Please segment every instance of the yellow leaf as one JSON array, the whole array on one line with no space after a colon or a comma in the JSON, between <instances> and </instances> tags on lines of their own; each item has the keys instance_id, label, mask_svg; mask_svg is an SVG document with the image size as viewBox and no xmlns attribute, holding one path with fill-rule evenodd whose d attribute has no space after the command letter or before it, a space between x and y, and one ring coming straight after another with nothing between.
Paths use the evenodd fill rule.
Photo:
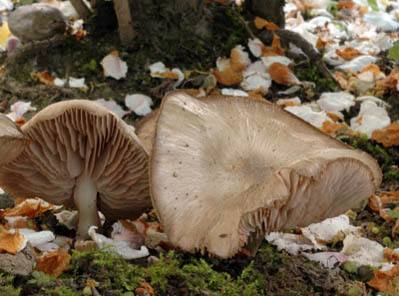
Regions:
<instances>
[{"instance_id":1,"label":"yellow leaf","mask_svg":"<svg viewBox=\"0 0 399 296\"><path fill-rule=\"evenodd\" d=\"M8 26L7 22L3 22L3 24L0 28L0 46L5 48L8 39L11 34L11 33Z\"/></svg>"}]
</instances>

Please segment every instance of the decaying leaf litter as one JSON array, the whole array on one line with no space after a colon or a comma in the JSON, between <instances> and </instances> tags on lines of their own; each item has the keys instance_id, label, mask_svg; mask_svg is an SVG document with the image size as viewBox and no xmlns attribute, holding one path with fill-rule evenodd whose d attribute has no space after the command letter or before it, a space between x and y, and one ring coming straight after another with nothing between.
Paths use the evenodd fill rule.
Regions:
<instances>
[{"instance_id":1,"label":"decaying leaf litter","mask_svg":"<svg viewBox=\"0 0 399 296\"><path fill-rule=\"evenodd\" d=\"M301 34L323 53L323 57L337 83L321 78L317 71L307 64L288 57L290 52L299 52L293 45L289 51L281 44L276 33L269 45L253 37L234 45L214 62L213 69L197 69L152 58L141 71L153 87L160 83L162 88L140 89L140 94L121 86L123 94L111 90L129 79L129 61L122 48L113 43L108 51L73 70L73 75L55 63L35 63L22 75L33 93L50 90L57 101L60 96L74 96L93 99L130 123L138 116L148 116L137 122L137 134L152 139L159 100L164 91L192 87L185 92L198 97L217 94L249 96L249 100L271 100L324 132L367 152L378 160L384 174L384 181L381 188L364 209L304 227L292 229L285 233L273 232L268 234L254 259L246 257L245 250L233 259L222 260L180 253L161 254L173 248L153 212L147 213L137 220L120 220L112 226L105 224L105 236L92 227L88 233L93 241L74 242L74 229L77 213L36 199L21 200L16 207L2 211L2 268L5 272L1 280L6 293L27 294L27 287L38 294L106 293L110 290L117 295L130 291L139 294L168 294L285 295L319 295L324 292L330 295L366 295L380 291L389 295L396 295L397 267L397 236L398 170L397 166L398 152L397 104L395 100L398 90L397 49L398 7L396 2L382 2L342 1L338 2L288 1L285 7L286 27ZM6 88L1 91L5 98L4 113L17 124L23 127L27 119L51 102L30 102L25 93L11 92ZM73 39L65 42L83 43L90 38L90 30L86 33L80 22L76 22ZM254 22L254 33L264 30L275 31L277 26L258 17ZM5 20L0 33L3 45L12 44ZM110 85L111 91L100 93L101 84ZM123 260L141 257L145 258L131 264ZM16 76L6 71L4 79L14 80ZM213 4L235 10L234 4ZM204 76L200 85L193 84L197 76ZM147 152L152 150L151 140L143 147ZM12 5L4 0L4 9L12 9ZM122 270L128 270L124 276L116 276ZM105 251L89 251L104 247ZM119 253L124 259L117 257L112 252ZM90 262L88 272L84 267Z\"/></svg>"}]
</instances>

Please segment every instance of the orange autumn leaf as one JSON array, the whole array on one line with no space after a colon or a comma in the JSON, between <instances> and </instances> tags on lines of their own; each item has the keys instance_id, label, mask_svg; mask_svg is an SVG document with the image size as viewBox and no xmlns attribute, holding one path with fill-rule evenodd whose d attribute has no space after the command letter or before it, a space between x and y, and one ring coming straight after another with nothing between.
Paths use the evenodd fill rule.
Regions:
<instances>
[{"instance_id":1,"label":"orange autumn leaf","mask_svg":"<svg viewBox=\"0 0 399 296\"><path fill-rule=\"evenodd\" d=\"M275 34L274 33L273 38L272 45L269 47L264 46L262 49L262 56L267 56L284 55L285 51L284 50L281 46L281 41L279 36Z\"/></svg>"},{"instance_id":2,"label":"orange autumn leaf","mask_svg":"<svg viewBox=\"0 0 399 296\"><path fill-rule=\"evenodd\" d=\"M343 124L334 122L327 120L325 122L324 120L321 130L325 133L331 135L335 135L341 130L346 127Z\"/></svg>"},{"instance_id":3,"label":"orange autumn leaf","mask_svg":"<svg viewBox=\"0 0 399 296\"><path fill-rule=\"evenodd\" d=\"M34 72L32 75L32 77L37 79L38 80L42 83L46 85L54 85L54 82L55 78L47 71L44 71L40 72Z\"/></svg>"},{"instance_id":4,"label":"orange autumn leaf","mask_svg":"<svg viewBox=\"0 0 399 296\"><path fill-rule=\"evenodd\" d=\"M337 71L333 73L333 76L335 80L339 85L342 89L347 90L349 87L349 80L344 73Z\"/></svg>"},{"instance_id":5,"label":"orange autumn leaf","mask_svg":"<svg viewBox=\"0 0 399 296\"><path fill-rule=\"evenodd\" d=\"M25 237L17 231L13 232L7 230L2 227L0 227L0 252L7 252L15 255L18 252L25 248L27 241Z\"/></svg>"},{"instance_id":6,"label":"orange autumn leaf","mask_svg":"<svg viewBox=\"0 0 399 296\"><path fill-rule=\"evenodd\" d=\"M399 145L399 122L396 122L392 123L388 126L382 129L380 129L373 131L372 135L372 139L382 144L386 148Z\"/></svg>"},{"instance_id":7,"label":"orange autumn leaf","mask_svg":"<svg viewBox=\"0 0 399 296\"><path fill-rule=\"evenodd\" d=\"M394 68L386 78L380 81L380 83L384 88L391 89L396 89L399 82L399 68Z\"/></svg>"},{"instance_id":8,"label":"orange autumn leaf","mask_svg":"<svg viewBox=\"0 0 399 296\"><path fill-rule=\"evenodd\" d=\"M319 36L316 42L316 48L319 50L324 50L328 42L327 41L320 37Z\"/></svg>"},{"instance_id":9,"label":"orange autumn leaf","mask_svg":"<svg viewBox=\"0 0 399 296\"><path fill-rule=\"evenodd\" d=\"M391 261L395 263L398 263L399 261L399 253L395 251L394 250L389 248L385 248L384 251L384 258L385 258L389 261Z\"/></svg>"},{"instance_id":10,"label":"orange autumn leaf","mask_svg":"<svg viewBox=\"0 0 399 296\"><path fill-rule=\"evenodd\" d=\"M274 63L269 67L268 71L273 81L277 82L277 83L285 85L290 85L299 84L300 82L291 70L286 65L279 63Z\"/></svg>"},{"instance_id":11,"label":"orange autumn leaf","mask_svg":"<svg viewBox=\"0 0 399 296\"><path fill-rule=\"evenodd\" d=\"M38 270L50 275L57 277L60 275L68 268L71 256L69 254L65 249L61 248L57 250L45 253L40 257L38 258L36 268Z\"/></svg>"},{"instance_id":12,"label":"orange autumn leaf","mask_svg":"<svg viewBox=\"0 0 399 296\"><path fill-rule=\"evenodd\" d=\"M339 10L344 9L349 9L349 10L353 9L357 7L356 3L352 2L354 1L348 0L341 0L337 3L337 7Z\"/></svg>"},{"instance_id":13,"label":"orange autumn leaf","mask_svg":"<svg viewBox=\"0 0 399 296\"><path fill-rule=\"evenodd\" d=\"M358 50L354 48L350 47L346 47L342 49L336 49L336 54L346 60L350 60L363 54Z\"/></svg>"},{"instance_id":14,"label":"orange autumn leaf","mask_svg":"<svg viewBox=\"0 0 399 296\"><path fill-rule=\"evenodd\" d=\"M374 276L368 283L368 285L381 292L391 293L389 294L392 295L399 295L399 265L395 265L392 269L388 270L389 271L374 270Z\"/></svg>"},{"instance_id":15,"label":"orange autumn leaf","mask_svg":"<svg viewBox=\"0 0 399 296\"><path fill-rule=\"evenodd\" d=\"M47 211L55 208L56 207L42 200L38 199L27 199L13 208L4 210L0 210L0 217L24 216L26 216L32 218L36 217L43 213Z\"/></svg>"},{"instance_id":16,"label":"orange autumn leaf","mask_svg":"<svg viewBox=\"0 0 399 296\"><path fill-rule=\"evenodd\" d=\"M242 56L242 51L237 47L236 47L231 50L230 59L230 65L233 71L237 72L241 72L245 70L248 64L247 63L245 59L246 58Z\"/></svg>"},{"instance_id":17,"label":"orange autumn leaf","mask_svg":"<svg viewBox=\"0 0 399 296\"><path fill-rule=\"evenodd\" d=\"M239 84L242 80L243 78L242 73L234 71L230 66L229 68L222 70L224 71L214 70L213 72L218 82L223 85L227 86L231 86Z\"/></svg>"},{"instance_id":18,"label":"orange autumn leaf","mask_svg":"<svg viewBox=\"0 0 399 296\"><path fill-rule=\"evenodd\" d=\"M275 24L272 22L266 20L262 18L257 16L254 21L255 27L258 29L262 29L264 28L270 31L274 31L279 29L279 27Z\"/></svg>"},{"instance_id":19,"label":"orange autumn leaf","mask_svg":"<svg viewBox=\"0 0 399 296\"><path fill-rule=\"evenodd\" d=\"M139 287L135 289L135 295L142 296L155 296L155 292L151 285L150 284L146 282L142 282Z\"/></svg>"}]
</instances>

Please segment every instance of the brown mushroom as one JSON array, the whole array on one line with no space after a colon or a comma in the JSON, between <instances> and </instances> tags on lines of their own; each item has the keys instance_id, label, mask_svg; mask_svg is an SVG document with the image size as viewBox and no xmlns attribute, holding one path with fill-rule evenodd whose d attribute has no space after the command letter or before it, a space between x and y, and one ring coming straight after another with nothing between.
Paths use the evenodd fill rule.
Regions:
<instances>
[{"instance_id":1,"label":"brown mushroom","mask_svg":"<svg viewBox=\"0 0 399 296\"><path fill-rule=\"evenodd\" d=\"M28 143L28 139L23 134L20 129L11 119L4 115L0 113L0 166L15 159L16 157L20 155L25 147Z\"/></svg>"},{"instance_id":2,"label":"brown mushroom","mask_svg":"<svg viewBox=\"0 0 399 296\"><path fill-rule=\"evenodd\" d=\"M79 212L78 225L78 237L87 237L87 231L90 226L99 224L98 209L109 219L122 218L136 218L151 206L148 187L148 158L132 128L119 119L115 115L96 103L83 100L72 100L54 104L42 110L22 127L22 131L31 141L30 145L13 161L0 168L0 186L15 196L26 198L38 196L56 204L75 205Z\"/></svg>"},{"instance_id":3,"label":"brown mushroom","mask_svg":"<svg viewBox=\"0 0 399 296\"><path fill-rule=\"evenodd\" d=\"M233 256L254 236L294 226L304 226L344 212L372 195L381 182L381 171L376 161L366 153L354 149L326 135L307 123L273 104L241 97L214 97L200 101L184 93L173 93L164 98L157 126L150 169L150 178L152 201L171 242L185 251L206 251L224 258Z\"/></svg>"}]
</instances>

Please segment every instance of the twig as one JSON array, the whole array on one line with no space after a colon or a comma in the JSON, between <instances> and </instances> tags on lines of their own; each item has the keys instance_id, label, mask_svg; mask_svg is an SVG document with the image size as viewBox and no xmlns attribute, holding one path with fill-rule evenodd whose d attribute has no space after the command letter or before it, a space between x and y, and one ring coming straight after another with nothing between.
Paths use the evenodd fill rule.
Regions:
<instances>
[{"instance_id":1,"label":"twig","mask_svg":"<svg viewBox=\"0 0 399 296\"><path fill-rule=\"evenodd\" d=\"M134 39L137 34L136 33L133 26L133 22L132 15L130 9L129 0L114 0L114 7L118 22L119 33L122 44L127 45Z\"/></svg>"}]
</instances>

